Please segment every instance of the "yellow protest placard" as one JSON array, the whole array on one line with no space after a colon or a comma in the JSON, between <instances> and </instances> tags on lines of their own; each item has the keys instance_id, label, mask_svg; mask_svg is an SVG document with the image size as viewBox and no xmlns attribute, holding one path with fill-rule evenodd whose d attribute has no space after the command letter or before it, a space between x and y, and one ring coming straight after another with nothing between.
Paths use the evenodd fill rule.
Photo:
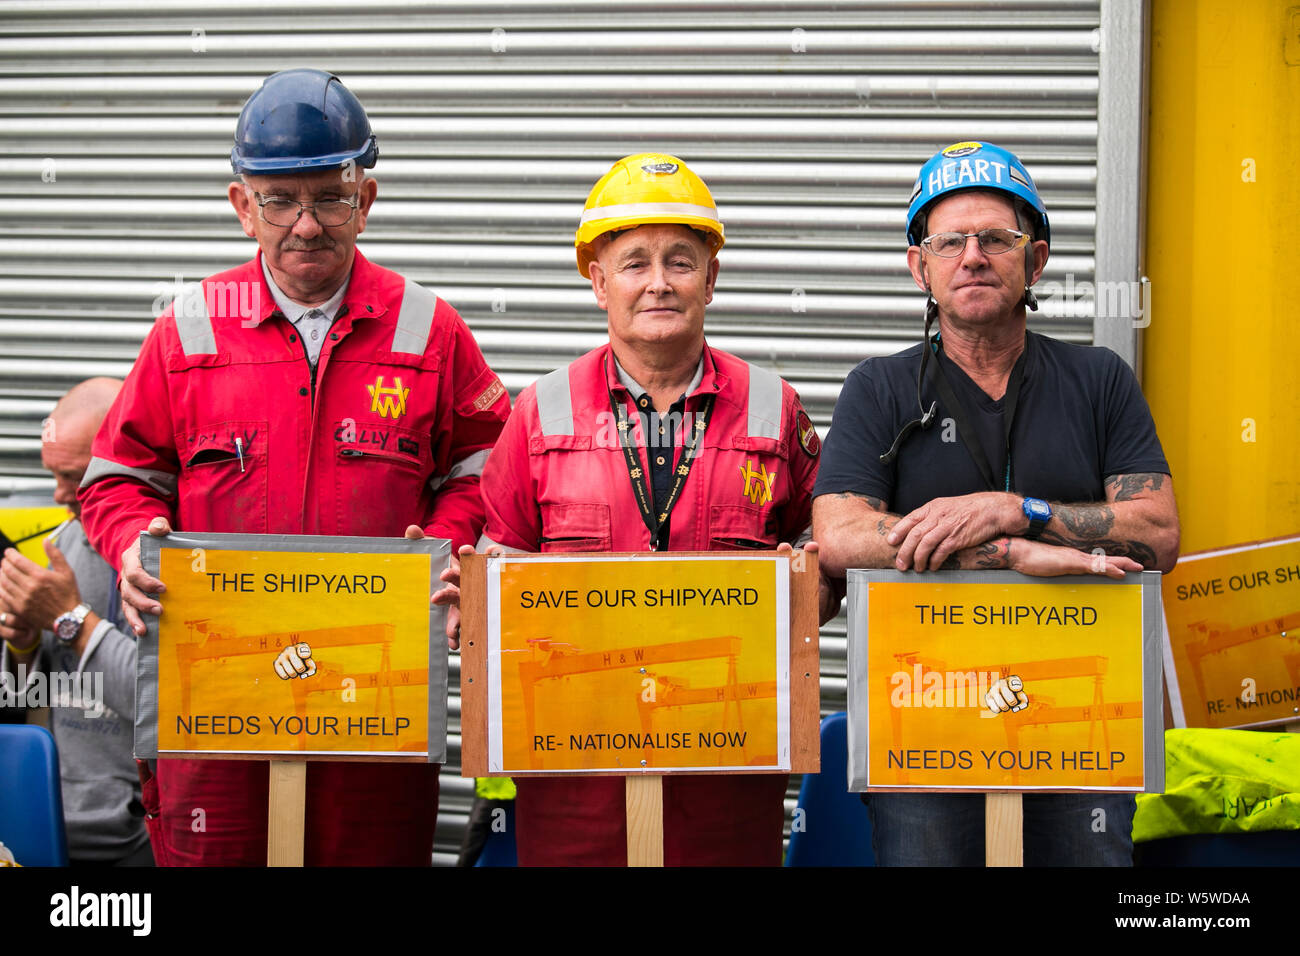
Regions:
<instances>
[{"instance_id":1,"label":"yellow protest placard","mask_svg":"<svg viewBox=\"0 0 1300 956\"><path fill-rule=\"evenodd\" d=\"M1174 570L1164 577L1163 596L1168 635L1167 664L1171 705L1176 726L1221 728L1261 726L1300 719L1300 538L1292 537L1183 556Z\"/></svg>"},{"instance_id":2,"label":"yellow protest placard","mask_svg":"<svg viewBox=\"0 0 1300 956\"><path fill-rule=\"evenodd\" d=\"M1009 572L903 574L883 571L850 571L849 704L852 789L975 790L1142 790L1162 778L1158 720L1160 675L1156 620L1158 575L1142 584L1135 574L1122 583L1100 579L1033 579Z\"/></svg>"},{"instance_id":3,"label":"yellow protest placard","mask_svg":"<svg viewBox=\"0 0 1300 956\"><path fill-rule=\"evenodd\" d=\"M44 539L51 533L62 526L70 517L68 509L59 505L50 504L48 499L28 498L23 495L10 498L0 499L0 534L9 539L23 555L44 567L50 563L43 546Z\"/></svg>"},{"instance_id":4,"label":"yellow protest placard","mask_svg":"<svg viewBox=\"0 0 1300 956\"><path fill-rule=\"evenodd\" d=\"M445 749L446 645L442 633L443 612L429 609L431 586L447 563L448 542L432 539L409 541L311 536L173 535L158 540L143 536L145 567L166 583L162 619L153 619L140 650L141 713L137 719L137 756L226 754L331 757L357 756L441 760Z\"/></svg>"},{"instance_id":5,"label":"yellow protest placard","mask_svg":"<svg viewBox=\"0 0 1300 956\"><path fill-rule=\"evenodd\" d=\"M493 773L650 772L717 770L782 771L790 769L789 558L772 556L684 555L641 555L633 561L613 556L505 556L489 561L487 572L488 771Z\"/></svg>"}]
</instances>

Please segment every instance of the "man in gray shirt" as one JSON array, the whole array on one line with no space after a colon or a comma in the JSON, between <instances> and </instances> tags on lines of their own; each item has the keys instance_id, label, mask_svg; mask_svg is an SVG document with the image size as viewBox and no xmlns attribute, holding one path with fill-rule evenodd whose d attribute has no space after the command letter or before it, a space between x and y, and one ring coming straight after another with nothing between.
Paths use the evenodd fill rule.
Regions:
<instances>
[{"instance_id":1,"label":"man in gray shirt","mask_svg":"<svg viewBox=\"0 0 1300 956\"><path fill-rule=\"evenodd\" d=\"M42 463L56 478L55 502L67 505L75 515L45 540L50 567L42 567L11 548L0 562L0 631L5 685L4 702L35 707L50 706L50 725L58 747L70 862L95 865L152 865L153 859L144 824L140 787L133 756L134 680L137 644L128 630L118 629L119 600L115 571L92 548L80 523L76 493L91 456L91 443L122 383L116 380L98 377L78 384L59 401L42 432Z\"/></svg>"}]
</instances>

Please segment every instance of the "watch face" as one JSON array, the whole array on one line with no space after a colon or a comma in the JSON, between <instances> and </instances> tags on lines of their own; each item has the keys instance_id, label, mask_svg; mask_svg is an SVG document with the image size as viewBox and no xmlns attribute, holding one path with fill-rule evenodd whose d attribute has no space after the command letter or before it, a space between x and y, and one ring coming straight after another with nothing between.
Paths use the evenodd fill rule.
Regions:
<instances>
[{"instance_id":1,"label":"watch face","mask_svg":"<svg viewBox=\"0 0 1300 956\"><path fill-rule=\"evenodd\" d=\"M1048 519L1051 515L1051 510L1047 503L1038 499L1027 499L1026 504L1028 514L1031 519Z\"/></svg>"},{"instance_id":2,"label":"watch face","mask_svg":"<svg viewBox=\"0 0 1300 956\"><path fill-rule=\"evenodd\" d=\"M64 613L55 619L53 629L56 637L63 643L71 643L76 637L83 623L90 611L90 606L83 602L71 611Z\"/></svg>"}]
</instances>

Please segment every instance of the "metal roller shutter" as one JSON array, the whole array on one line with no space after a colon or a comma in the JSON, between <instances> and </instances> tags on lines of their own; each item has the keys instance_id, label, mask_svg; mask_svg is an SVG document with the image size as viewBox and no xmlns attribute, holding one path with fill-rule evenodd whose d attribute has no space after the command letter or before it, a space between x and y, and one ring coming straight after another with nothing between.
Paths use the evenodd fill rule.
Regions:
<instances>
[{"instance_id":1,"label":"metal roller shutter","mask_svg":"<svg viewBox=\"0 0 1300 956\"><path fill-rule=\"evenodd\" d=\"M963 139L991 139L1017 152L1034 174L1052 215L1054 248L1046 279L1091 279L1094 259L1101 0L802 2L549 2L264 4L260 1L14 0L0 9L0 196L7 225L0 237L0 491L49 492L39 461L40 422L58 395L84 376L127 373L159 302L175 287L245 260L253 251L223 197L233 128L242 101L274 70L307 65L336 71L365 104L380 141L379 198L361 244L372 259L435 289L463 313L512 395L539 375L605 340L605 320L574 267L571 237L587 191L617 156L652 148L679 154L709 183L729 232L718 292L707 319L711 343L778 371L796 386L823 435L844 376L856 362L915 342L923 304L903 264L903 208L919 164L941 145ZM447 862L459 839L472 789L452 765L445 774L437 860ZM843 617L823 631L823 702L828 711L845 704ZM1092 316L1051 303L1035 326L1072 340L1091 340Z\"/></svg>"}]
</instances>

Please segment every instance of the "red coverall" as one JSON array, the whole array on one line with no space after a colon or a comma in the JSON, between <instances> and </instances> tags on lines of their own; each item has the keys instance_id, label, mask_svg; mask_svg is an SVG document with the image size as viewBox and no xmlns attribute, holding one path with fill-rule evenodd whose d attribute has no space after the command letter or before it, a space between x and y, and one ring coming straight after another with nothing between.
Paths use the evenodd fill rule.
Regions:
<instances>
[{"instance_id":1,"label":"red coverall","mask_svg":"<svg viewBox=\"0 0 1300 956\"><path fill-rule=\"evenodd\" d=\"M454 308L400 275L368 262L358 250L342 303L313 373L296 329L276 310L259 258L203 281L203 295L185 294L159 317L94 443L92 460L81 489L82 519L96 550L120 569L121 555L155 516L165 516L177 531L398 536L412 523L456 546L477 541L484 517L478 475L509 411L509 397ZM429 865L437 810L438 765L312 762L308 767L305 861L308 865ZM156 773L162 815L150 823L160 864L263 865L266 859L268 773L265 761L162 760Z\"/></svg>"},{"instance_id":2,"label":"red coverall","mask_svg":"<svg viewBox=\"0 0 1300 956\"><path fill-rule=\"evenodd\" d=\"M647 476L646 445L633 397L618 378L608 344L525 388L483 472L482 487L487 512L486 541L522 551L636 551L649 549L650 538L635 499L625 457L612 426L610 395L627 404ZM703 379L687 399L686 412L695 414L708 394L716 396L699 453L670 518L669 550L767 549L794 540L809 526L819 444L794 389L774 374L705 345ZM779 865L787 774L667 776L664 783L664 857L666 865ZM517 845L521 865L626 865L624 781L607 777L517 777Z\"/></svg>"}]
</instances>

